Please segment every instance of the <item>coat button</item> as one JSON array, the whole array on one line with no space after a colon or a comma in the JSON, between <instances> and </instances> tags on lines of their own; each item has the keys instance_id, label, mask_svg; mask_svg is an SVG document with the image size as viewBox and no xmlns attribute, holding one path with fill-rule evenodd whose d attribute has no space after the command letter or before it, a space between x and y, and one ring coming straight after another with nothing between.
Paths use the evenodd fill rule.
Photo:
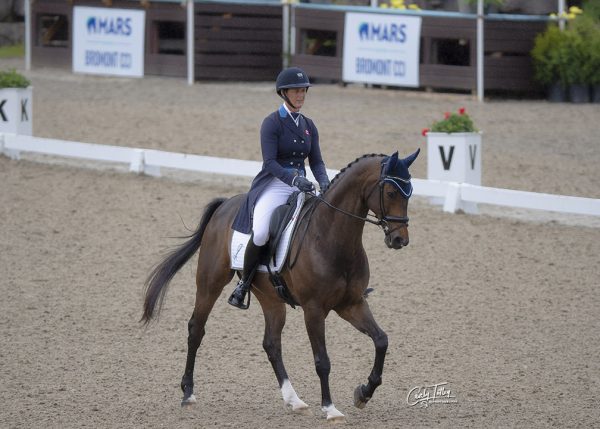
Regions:
<instances>
[{"instance_id":1,"label":"coat button","mask_svg":"<svg viewBox=\"0 0 600 429\"><path fill-rule=\"evenodd\" d=\"M296 155L296 152L293 152L293 155Z\"/></svg>"},{"instance_id":2,"label":"coat button","mask_svg":"<svg viewBox=\"0 0 600 429\"><path fill-rule=\"evenodd\" d=\"M293 162L290 162L290 165L293 165Z\"/></svg>"},{"instance_id":3,"label":"coat button","mask_svg":"<svg viewBox=\"0 0 600 429\"><path fill-rule=\"evenodd\" d=\"M298 140L294 139L294 143L298 142L296 141Z\"/></svg>"},{"instance_id":4,"label":"coat button","mask_svg":"<svg viewBox=\"0 0 600 429\"><path fill-rule=\"evenodd\" d=\"M301 151L300 155L304 155L303 151L302 153Z\"/></svg>"}]
</instances>

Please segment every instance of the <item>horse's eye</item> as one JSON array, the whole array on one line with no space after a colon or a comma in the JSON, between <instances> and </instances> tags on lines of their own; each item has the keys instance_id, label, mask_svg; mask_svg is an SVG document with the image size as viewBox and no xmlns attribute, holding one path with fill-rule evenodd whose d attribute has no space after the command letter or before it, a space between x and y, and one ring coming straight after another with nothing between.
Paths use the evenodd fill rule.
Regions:
<instances>
[{"instance_id":1,"label":"horse's eye","mask_svg":"<svg viewBox=\"0 0 600 429\"><path fill-rule=\"evenodd\" d=\"M388 197L392 199L396 197L397 193L396 191L388 191L387 193Z\"/></svg>"}]
</instances>

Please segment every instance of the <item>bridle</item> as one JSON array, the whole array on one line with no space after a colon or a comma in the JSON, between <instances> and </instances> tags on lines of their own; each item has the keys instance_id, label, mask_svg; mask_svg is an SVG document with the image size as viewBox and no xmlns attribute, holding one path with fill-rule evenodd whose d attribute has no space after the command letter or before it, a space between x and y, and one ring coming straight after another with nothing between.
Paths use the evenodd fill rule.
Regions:
<instances>
[{"instance_id":1,"label":"bridle","mask_svg":"<svg viewBox=\"0 0 600 429\"><path fill-rule=\"evenodd\" d=\"M333 205L324 199L321 195L317 195L313 192L306 192L315 198L317 202L321 202L332 209L355 219L373 224L381 227L386 237L392 232L389 227L389 223L399 223L407 227L409 219L407 216L400 217L394 216L388 216L385 214L384 195L384 186L386 182L391 183L400 190L404 198L408 199L412 194L413 189L410 180L410 176L406 179L401 178L384 174L384 166L382 166L382 171L378 181L368 194L367 201L378 187L381 195L379 196L381 217L367 213L366 218L347 211ZM303 231L300 237L300 243L296 252L295 256L290 257L289 266L291 268L295 265L315 209L317 205L313 204L301 217L302 219L307 218L307 222L305 222ZM405 191L396 180L408 186L408 191ZM300 233L297 229L293 234ZM300 224L301 220L297 222Z\"/></svg>"},{"instance_id":2,"label":"bridle","mask_svg":"<svg viewBox=\"0 0 600 429\"><path fill-rule=\"evenodd\" d=\"M410 176L406 179L395 176L391 176L383 173L385 165L382 165L382 172L378 181L368 194L366 200L368 201L375 190L379 187L379 196L381 217L367 213L366 218L347 211L333 205L327 201L321 196L311 192L309 193L329 207L343 214L381 227L386 236L390 234L389 223L399 223L403 225L408 225L409 220L408 216L390 216L386 215L384 200L384 187L385 183L390 183L399 189L405 199L409 199L412 194L413 188L410 180ZM403 184L408 186L408 191L405 191L398 181ZM370 219L375 218L376 220Z\"/></svg>"}]
</instances>

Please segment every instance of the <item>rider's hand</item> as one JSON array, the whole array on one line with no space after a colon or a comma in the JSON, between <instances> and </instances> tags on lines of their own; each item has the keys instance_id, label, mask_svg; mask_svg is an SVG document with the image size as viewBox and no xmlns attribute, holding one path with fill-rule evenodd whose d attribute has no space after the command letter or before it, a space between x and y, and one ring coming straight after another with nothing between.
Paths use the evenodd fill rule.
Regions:
<instances>
[{"instance_id":1,"label":"rider's hand","mask_svg":"<svg viewBox=\"0 0 600 429\"><path fill-rule=\"evenodd\" d=\"M313 190L314 186L311 181L310 181L304 177L300 176L296 176L292 181L292 185L297 187L300 191L305 192L309 192Z\"/></svg>"},{"instance_id":2,"label":"rider's hand","mask_svg":"<svg viewBox=\"0 0 600 429\"><path fill-rule=\"evenodd\" d=\"M330 184L330 183L329 179L325 179L319 182L319 186L321 193L325 193L325 192L328 188Z\"/></svg>"}]
</instances>

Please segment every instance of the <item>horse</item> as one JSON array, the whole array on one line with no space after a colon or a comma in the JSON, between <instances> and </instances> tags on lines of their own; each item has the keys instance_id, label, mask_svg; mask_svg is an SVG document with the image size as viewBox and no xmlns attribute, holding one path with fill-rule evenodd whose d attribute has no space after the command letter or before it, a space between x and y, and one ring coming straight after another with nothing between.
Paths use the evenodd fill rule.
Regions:
<instances>
[{"instance_id":1,"label":"horse","mask_svg":"<svg viewBox=\"0 0 600 429\"><path fill-rule=\"evenodd\" d=\"M325 319L332 310L373 341L376 353L374 363L366 384L359 384L354 393L354 406L364 408L382 381L383 366L388 343L388 336L377 324L367 302L369 275L369 264L362 242L363 229L367 222L380 226L384 233L384 244L391 249L401 249L409 244L407 208L412 189L408 168L418 155L419 150L401 160L396 152L390 156L371 154L361 156L340 171L324 194L309 199L299 216L296 232L290 246L290 256L282 275L294 300L303 309L305 324L314 357L315 368L321 384L321 408L328 421L342 421L346 418L333 404L329 386L330 361L325 343ZM169 282L194 254L198 252L196 279L197 292L194 309L188 324L188 344L186 365L181 384L183 393L182 406L195 403L193 374L197 351L205 334L205 324L218 297L236 273L230 267L230 243L233 231L231 225L242 202L243 194L227 199L218 197L206 206L197 229L152 270L145 284L142 323L147 324L159 313ZM263 347L273 368L285 405L295 411L305 411L309 406L299 398L290 381L282 359L281 336L286 317L286 304L276 292L265 273L256 273L251 290L261 306L265 321Z\"/></svg>"}]
</instances>

